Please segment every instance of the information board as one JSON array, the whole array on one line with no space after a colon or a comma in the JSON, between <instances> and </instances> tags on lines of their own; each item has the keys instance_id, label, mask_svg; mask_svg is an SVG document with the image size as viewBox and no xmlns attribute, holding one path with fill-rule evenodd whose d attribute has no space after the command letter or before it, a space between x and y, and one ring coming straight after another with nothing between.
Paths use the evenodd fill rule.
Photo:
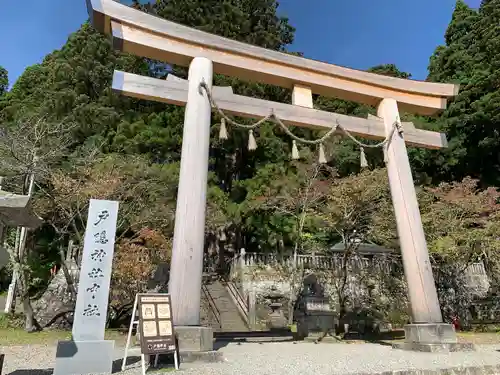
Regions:
<instances>
[{"instance_id":1,"label":"information board","mask_svg":"<svg viewBox=\"0 0 500 375\"><path fill-rule=\"evenodd\" d=\"M159 354L175 352L176 346L174 328L172 320L172 312L170 295L163 293L138 294L138 308L141 352L144 354Z\"/></svg>"}]
</instances>

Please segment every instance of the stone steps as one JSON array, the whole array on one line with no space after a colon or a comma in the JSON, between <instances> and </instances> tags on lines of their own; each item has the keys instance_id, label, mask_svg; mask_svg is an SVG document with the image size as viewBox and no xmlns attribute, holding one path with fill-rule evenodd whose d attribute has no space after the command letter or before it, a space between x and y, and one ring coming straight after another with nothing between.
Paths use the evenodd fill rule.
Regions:
<instances>
[{"instance_id":1,"label":"stone steps","mask_svg":"<svg viewBox=\"0 0 500 375\"><path fill-rule=\"evenodd\" d=\"M219 281L214 281L213 283L207 284L207 288L215 303L220 314L221 328L222 332L244 332L248 331L248 327L243 319L240 315L225 286Z\"/></svg>"}]
</instances>

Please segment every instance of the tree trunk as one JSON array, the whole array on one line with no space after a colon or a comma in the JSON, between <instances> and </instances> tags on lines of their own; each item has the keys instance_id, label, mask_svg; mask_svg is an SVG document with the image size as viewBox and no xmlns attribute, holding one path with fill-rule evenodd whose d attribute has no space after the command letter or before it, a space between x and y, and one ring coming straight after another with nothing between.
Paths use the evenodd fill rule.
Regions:
<instances>
[{"instance_id":1,"label":"tree trunk","mask_svg":"<svg viewBox=\"0 0 500 375\"><path fill-rule=\"evenodd\" d=\"M35 318L34 313L29 295L28 285L26 272L23 267L24 261L26 259L23 259L20 265L18 285L23 306L23 311L25 318L25 331L29 332L33 332L41 330L41 328Z\"/></svg>"},{"instance_id":2,"label":"tree trunk","mask_svg":"<svg viewBox=\"0 0 500 375\"><path fill-rule=\"evenodd\" d=\"M75 298L75 302L77 294L73 279L70 273L66 263L66 257L62 248L59 248L59 253L61 260L61 268L65 277L67 285L68 285L68 290L71 294L72 298Z\"/></svg>"},{"instance_id":3,"label":"tree trunk","mask_svg":"<svg viewBox=\"0 0 500 375\"><path fill-rule=\"evenodd\" d=\"M33 332L41 330L39 325L35 318L33 310L29 296L25 296L24 298L23 296L23 307L25 318L25 331L29 332Z\"/></svg>"}]
</instances>

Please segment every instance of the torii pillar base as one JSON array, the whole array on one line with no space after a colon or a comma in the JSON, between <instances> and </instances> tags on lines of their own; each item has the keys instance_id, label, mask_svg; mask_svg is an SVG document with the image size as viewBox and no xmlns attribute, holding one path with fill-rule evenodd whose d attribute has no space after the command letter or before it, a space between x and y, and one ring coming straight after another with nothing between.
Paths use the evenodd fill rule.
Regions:
<instances>
[{"instance_id":1,"label":"torii pillar base","mask_svg":"<svg viewBox=\"0 0 500 375\"><path fill-rule=\"evenodd\" d=\"M213 344L214 339L213 334L213 330L211 327L197 326L176 326L175 331L180 358L182 363L193 362L224 362L223 353L219 351L214 351Z\"/></svg>"},{"instance_id":2,"label":"torii pillar base","mask_svg":"<svg viewBox=\"0 0 500 375\"><path fill-rule=\"evenodd\" d=\"M457 338L455 330L451 324L441 323L422 323L418 324L409 324L404 327L405 333L405 342L393 344L393 348L406 350L426 352L438 352L442 353L462 351L475 351L476 349L475 345L471 343L461 343L457 342Z\"/></svg>"}]
</instances>

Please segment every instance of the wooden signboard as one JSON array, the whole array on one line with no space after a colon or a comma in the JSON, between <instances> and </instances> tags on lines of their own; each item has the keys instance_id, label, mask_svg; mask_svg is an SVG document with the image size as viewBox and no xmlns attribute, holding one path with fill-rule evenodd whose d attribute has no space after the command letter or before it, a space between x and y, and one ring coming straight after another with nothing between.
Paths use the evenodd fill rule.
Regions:
<instances>
[{"instance_id":1,"label":"wooden signboard","mask_svg":"<svg viewBox=\"0 0 500 375\"><path fill-rule=\"evenodd\" d=\"M163 294L138 294L139 323L141 352L144 354L158 354L175 352L176 348L174 330L172 320L172 313L170 295L162 293Z\"/></svg>"},{"instance_id":2,"label":"wooden signboard","mask_svg":"<svg viewBox=\"0 0 500 375\"><path fill-rule=\"evenodd\" d=\"M179 363L174 328L172 318L171 295L164 293L149 293L145 294L137 294L134 302L127 340L122 365L122 371L125 370L128 354L128 350L130 346L133 326L136 326L140 334L142 373L144 375L146 371L146 356L155 355L154 367L156 367L158 363L159 354L167 354L172 353L174 356L175 369L179 370Z\"/></svg>"}]
</instances>

